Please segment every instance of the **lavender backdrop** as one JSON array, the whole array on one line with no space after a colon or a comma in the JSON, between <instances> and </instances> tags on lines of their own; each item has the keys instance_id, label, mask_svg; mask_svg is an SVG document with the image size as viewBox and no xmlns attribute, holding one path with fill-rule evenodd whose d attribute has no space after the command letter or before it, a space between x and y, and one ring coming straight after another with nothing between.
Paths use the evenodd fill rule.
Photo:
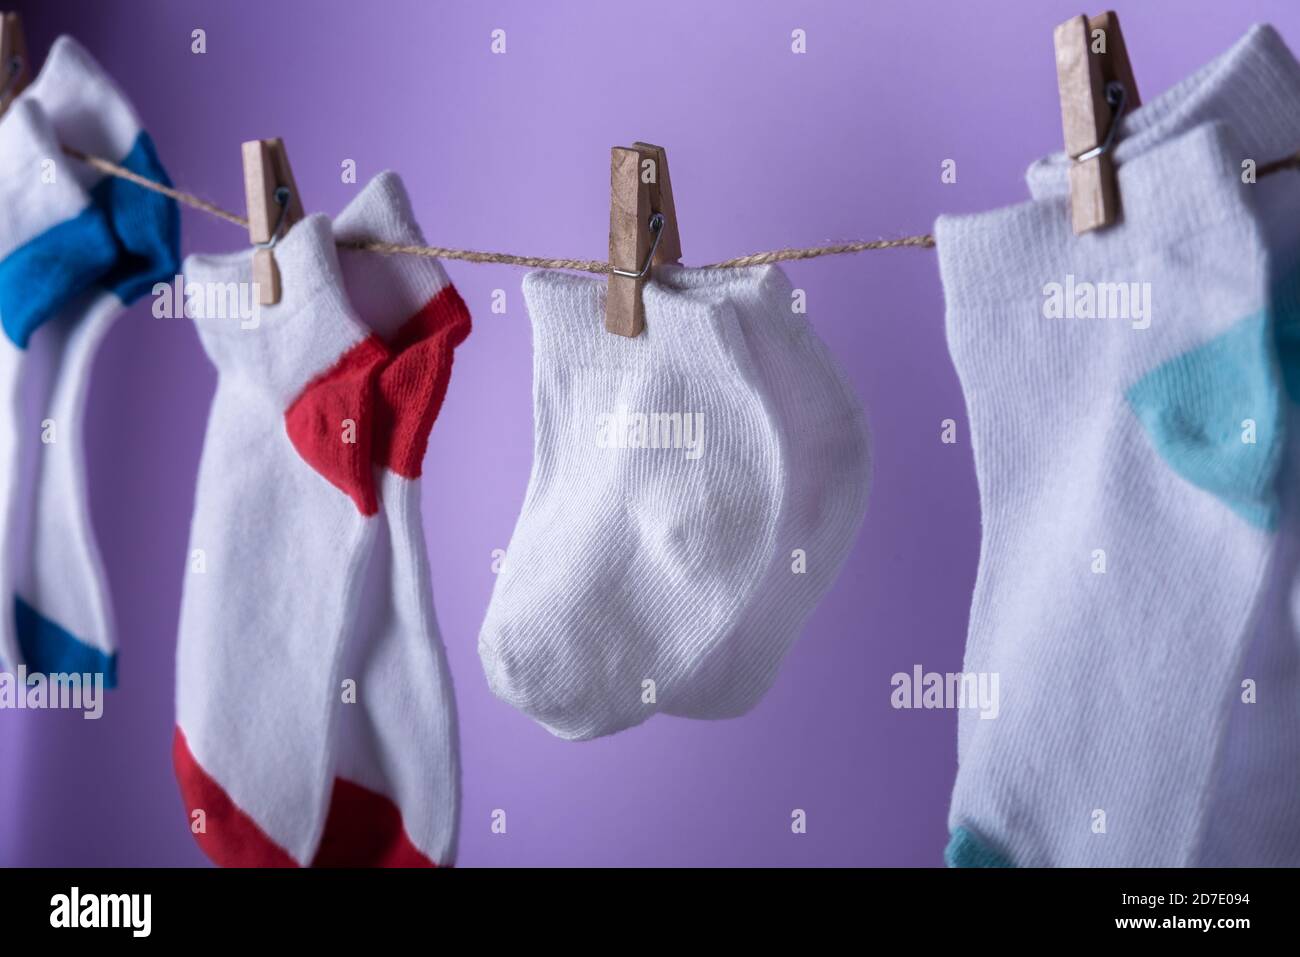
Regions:
<instances>
[{"instance_id":1,"label":"lavender backdrop","mask_svg":"<svg viewBox=\"0 0 1300 957\"><path fill-rule=\"evenodd\" d=\"M17 0L37 63L57 33L74 33L127 90L177 184L235 210L243 207L239 142L283 136L308 209L337 212L359 187L339 182L341 161L354 158L362 182L386 167L403 175L431 243L593 259L606 255L609 147L640 139L667 145L688 264L779 246L927 232L938 212L979 210L1021 199L1027 161L1060 145L1051 27L1081 10L1079 0L836 2L823 3L662 0L653 5L577 0L472 3L228 0ZM475 332L462 348L426 463L425 508L437 603L460 703L464 781L461 865L933 865L940 861L955 755L955 715L890 709L889 675L912 667L958 670L978 553L978 501L961 397L944 345L942 296L933 252L902 249L793 266L816 328L847 368L873 423L875 476L869 515L848 565L761 705L746 718L713 724L659 716L640 728L583 745L559 741L489 694L474 645L492 585L491 550L507 546L531 461L530 333L515 268L451 264L448 268L474 314ZM175 634L196 466L214 375L186 323L151 319L146 301L124 315L106 341L93 376L88 444L95 520L120 620L122 685L97 723L75 714L0 712L0 865L199 865L170 769ZM1300 8L1289 2L1144 1L1119 7L1143 95L1149 99L1229 45L1253 22L1266 19L1300 42ZM247 237L226 223L185 211L185 251L238 249ZM940 444L940 421L962 422L959 445ZM492 809L507 809L509 834L490 833ZM808 833L791 834L791 809L807 810ZM493 289L507 290L507 315L488 311ZM190 53L190 31L207 30L207 54ZM508 53L490 53L492 29L507 30ZM790 53L792 29L807 30L808 53ZM958 161L958 183L939 182L944 158Z\"/></svg>"}]
</instances>

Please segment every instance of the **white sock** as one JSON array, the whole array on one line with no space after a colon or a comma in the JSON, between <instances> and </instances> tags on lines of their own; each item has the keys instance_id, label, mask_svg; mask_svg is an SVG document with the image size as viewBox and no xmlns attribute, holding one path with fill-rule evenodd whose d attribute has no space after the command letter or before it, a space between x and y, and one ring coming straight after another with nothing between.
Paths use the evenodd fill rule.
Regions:
<instances>
[{"instance_id":1,"label":"white sock","mask_svg":"<svg viewBox=\"0 0 1300 957\"><path fill-rule=\"evenodd\" d=\"M1275 539L1283 406L1267 315L1268 269L1266 242L1240 182L1242 150L1226 127L1203 124L1118 161L1124 221L1100 233L1074 237L1063 193L988 214L939 218L936 231L947 306L948 344L966 396L981 497L983 536L964 670L998 674L999 705L994 718L968 707L959 714L959 768L950 814L949 864L1174 866L1192 863L1199 845L1236 669L1249 638ZM1136 283L1122 318L1048 318L1054 300L1087 312L1088 291L1103 283ZM1119 303L1104 286L1095 302ZM1247 419L1254 423L1254 442L1243 441Z\"/></svg>"},{"instance_id":2,"label":"white sock","mask_svg":"<svg viewBox=\"0 0 1300 957\"><path fill-rule=\"evenodd\" d=\"M656 281L679 293L733 306L764 391L787 444L786 497L782 504L777 544L760 585L731 634L715 645L680 691L665 702L665 712L695 718L720 718L743 714L758 702L775 679L779 666L818 602L835 581L860 528L866 505L870 477L868 432L862 409L839 367L804 316L793 309L792 288L784 273L775 266L741 270L663 269Z\"/></svg>"},{"instance_id":3,"label":"white sock","mask_svg":"<svg viewBox=\"0 0 1300 957\"><path fill-rule=\"evenodd\" d=\"M1269 575L1254 612L1255 623L1246 653L1233 674L1226 676L1228 727L1219 746L1213 785L1195 864L1205 866L1300 866L1300 613L1296 605L1296 583L1300 578L1300 499L1290 492L1300 465L1300 433L1292 426L1285 437L1288 453L1282 466L1281 509ZM1221 56L1127 117L1117 149L1117 162L1124 163L1157 145L1209 121L1220 121L1230 126L1240 147L1238 165L1250 158L1258 165L1293 152L1300 139L1300 65L1273 28L1257 25ZM1246 192L1264 227L1269 251L1271 322L1291 403L1286 415L1294 424L1300 394L1300 280L1300 196L1291 177L1284 173L1258 179ZM1033 164L1027 177L1035 199L1066 195L1067 188L1065 159L1060 154Z\"/></svg>"},{"instance_id":4,"label":"white sock","mask_svg":"<svg viewBox=\"0 0 1300 957\"><path fill-rule=\"evenodd\" d=\"M785 472L781 433L748 352L733 306L686 296L653 282L645 286L646 333L632 340L603 331L604 281L552 273L533 273L523 283L534 330L534 398L536 437L532 477L480 635L479 652L493 692L564 738L586 739L636 725L666 706L745 612L776 548ZM648 428L649 416L677 417L667 419L667 434Z\"/></svg>"},{"instance_id":5,"label":"white sock","mask_svg":"<svg viewBox=\"0 0 1300 957\"><path fill-rule=\"evenodd\" d=\"M40 183L24 206L47 200L63 211L74 188L83 190L82 204L72 225L86 240L72 254L80 267L92 256L102 261L97 275L80 277L80 287L66 286L63 307L30 330L23 386L27 407L21 433L25 466L19 509L25 520L12 539L17 639L31 668L43 671L102 672L108 685L116 684L116 639L107 581L91 523L83 438L86 401L95 354L107 330L126 304L150 291L155 282L172 280L178 266L179 216L173 201L64 157L56 145L44 143L45 159L62 183ZM64 36L54 43L40 73L16 103L31 102L49 121L56 142L104 156L148 178L169 182L129 103L105 73L77 43Z\"/></svg>"},{"instance_id":6,"label":"white sock","mask_svg":"<svg viewBox=\"0 0 1300 957\"><path fill-rule=\"evenodd\" d=\"M46 382L48 374L33 376L28 366L42 363L43 353L33 359L29 347L33 331L58 318L60 311L89 288L114 260L113 243L106 222L68 168L46 115L33 100L20 96L0 120L0 236L0 317L5 335L0 339L0 385L5 413L0 422L0 564L0 662L11 668L23 663L34 671L62 671L71 658L64 649L32 644L27 631L21 647L15 627L14 581L28 577L26 567L34 468L41 436L42 409L32 413L28 396L38 378ZM97 668L73 668L108 672L112 665L106 656Z\"/></svg>"},{"instance_id":7,"label":"white sock","mask_svg":"<svg viewBox=\"0 0 1300 957\"><path fill-rule=\"evenodd\" d=\"M434 607L421 513L421 471L428 437L447 390L455 347L469 334L470 315L437 259L342 250L340 260L349 298L357 315L389 346L391 356L380 373L373 450L381 504L380 525L357 623L349 642L342 676L356 680L356 704L337 704L341 714L333 807L316 863L346 866L444 866L453 863L459 812L459 759L454 694ZM334 234L340 240L377 240L410 245L425 244L399 177L384 172L374 179L335 221Z\"/></svg>"},{"instance_id":8,"label":"white sock","mask_svg":"<svg viewBox=\"0 0 1300 957\"><path fill-rule=\"evenodd\" d=\"M204 348L219 372L200 465L180 621L174 762L190 820L201 810L204 830L195 837L214 862L229 866L310 864L318 848L333 785L341 663L356 624L365 573L380 526L371 451L375 414L374 386L387 350L353 315L345 294L330 221L315 214L296 224L274 248L284 287L279 305L262 307L259 320L210 316L196 320ZM190 256L185 263L187 287L219 295L233 282L251 305L251 255L247 249L223 256Z\"/></svg>"}]
</instances>

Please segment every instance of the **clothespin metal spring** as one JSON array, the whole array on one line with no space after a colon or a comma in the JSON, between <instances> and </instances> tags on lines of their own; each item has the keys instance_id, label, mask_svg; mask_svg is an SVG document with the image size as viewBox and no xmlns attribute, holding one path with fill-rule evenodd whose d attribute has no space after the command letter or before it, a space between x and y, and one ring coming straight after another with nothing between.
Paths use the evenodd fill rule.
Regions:
<instances>
[{"instance_id":1,"label":"clothespin metal spring","mask_svg":"<svg viewBox=\"0 0 1300 957\"><path fill-rule=\"evenodd\" d=\"M253 242L253 246L260 249L273 249L282 235L288 217L290 201L292 197L292 192L287 186L278 186L275 190L273 196L274 201L280 208L276 223L269 240L262 242Z\"/></svg>"},{"instance_id":2,"label":"clothespin metal spring","mask_svg":"<svg viewBox=\"0 0 1300 957\"><path fill-rule=\"evenodd\" d=\"M666 220L664 214L655 211L650 218L647 225L653 237L652 244L641 269L635 272L611 266L611 273L615 275L635 279L642 279L649 273L661 240Z\"/></svg>"},{"instance_id":3,"label":"clothespin metal spring","mask_svg":"<svg viewBox=\"0 0 1300 957\"><path fill-rule=\"evenodd\" d=\"M1118 81L1112 81L1107 84L1105 92L1107 103L1112 107L1112 118L1105 137L1101 144L1072 158L1075 162L1082 163L1107 153L1112 149L1117 138L1118 129L1126 107L1127 93L1123 84Z\"/></svg>"}]
</instances>

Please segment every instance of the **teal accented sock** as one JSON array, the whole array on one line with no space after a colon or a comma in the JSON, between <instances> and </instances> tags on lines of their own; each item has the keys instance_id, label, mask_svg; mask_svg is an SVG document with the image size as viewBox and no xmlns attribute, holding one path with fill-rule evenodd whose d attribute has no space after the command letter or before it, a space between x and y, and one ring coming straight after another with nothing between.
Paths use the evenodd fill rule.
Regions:
<instances>
[{"instance_id":1,"label":"teal accented sock","mask_svg":"<svg viewBox=\"0 0 1300 957\"><path fill-rule=\"evenodd\" d=\"M987 846L969 829L958 826L952 833L948 844L944 852L944 861L948 867L959 868L1010 868L1014 866L1009 860Z\"/></svg>"},{"instance_id":2,"label":"teal accented sock","mask_svg":"<svg viewBox=\"0 0 1300 957\"><path fill-rule=\"evenodd\" d=\"M1270 252L1241 173L1242 147L1228 127L1208 122L1118 162L1124 221L1094 234L1074 236L1065 193L977 216L942 217L936 226L951 354L965 394L982 508L981 559L972 604L964 672L999 676L1000 706L994 717L968 709L959 713L958 772L949 817L951 863L984 860L980 846L1019 866L1185 866L1195 861L1228 720L1228 699L1263 596L1277 540L1277 482L1283 435L1282 386L1269 322Z\"/></svg>"},{"instance_id":3,"label":"teal accented sock","mask_svg":"<svg viewBox=\"0 0 1300 957\"><path fill-rule=\"evenodd\" d=\"M1170 360L1149 373L1128 390L1127 398L1155 447L1173 470L1196 486L1210 492L1252 525L1270 530L1276 527L1278 508L1276 481L1282 449L1283 397L1274 350L1272 326L1263 312L1245 319L1203 345Z\"/></svg>"}]
</instances>

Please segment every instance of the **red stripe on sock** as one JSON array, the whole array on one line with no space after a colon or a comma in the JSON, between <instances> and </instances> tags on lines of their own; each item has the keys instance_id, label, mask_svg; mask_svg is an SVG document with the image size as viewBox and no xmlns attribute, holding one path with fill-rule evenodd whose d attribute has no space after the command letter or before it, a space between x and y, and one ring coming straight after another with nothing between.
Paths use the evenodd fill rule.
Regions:
<instances>
[{"instance_id":1,"label":"red stripe on sock","mask_svg":"<svg viewBox=\"0 0 1300 957\"><path fill-rule=\"evenodd\" d=\"M373 461L403 476L414 479L420 476L429 436L446 394L451 373L454 350L471 332L470 313L453 285L448 284L417 313L405 322L389 344L392 356L378 376L378 406L373 444Z\"/></svg>"},{"instance_id":2,"label":"red stripe on sock","mask_svg":"<svg viewBox=\"0 0 1300 957\"><path fill-rule=\"evenodd\" d=\"M405 832L398 807L385 796L340 778L335 780L325 827L312 867L437 867L436 863L419 851ZM182 729L176 727L173 743L173 764L192 828L194 811L204 812L204 831L193 835L200 847L213 862L222 867L299 867L298 863L256 824L194 758Z\"/></svg>"},{"instance_id":3,"label":"red stripe on sock","mask_svg":"<svg viewBox=\"0 0 1300 957\"><path fill-rule=\"evenodd\" d=\"M378 868L435 867L435 863L416 848L405 831L398 807L386 796L338 777L335 781L324 832L312 867L374 867Z\"/></svg>"},{"instance_id":4,"label":"red stripe on sock","mask_svg":"<svg viewBox=\"0 0 1300 957\"><path fill-rule=\"evenodd\" d=\"M297 862L260 829L254 820L238 807L219 784L202 768L192 754L182 730L177 726L174 734L173 749L173 763L183 800L187 809L192 834L195 810L202 811L204 815L204 832L193 834L199 846L212 861L221 867L297 867Z\"/></svg>"},{"instance_id":5,"label":"red stripe on sock","mask_svg":"<svg viewBox=\"0 0 1300 957\"><path fill-rule=\"evenodd\" d=\"M374 515L378 508L372 463L372 447L375 431L375 382L389 351L373 334L347 350L332 367L312 380L293 401L285 413L286 429L290 439L302 458L331 483L349 495L363 515ZM349 419L352 423L353 435L345 437L345 423Z\"/></svg>"}]
</instances>

